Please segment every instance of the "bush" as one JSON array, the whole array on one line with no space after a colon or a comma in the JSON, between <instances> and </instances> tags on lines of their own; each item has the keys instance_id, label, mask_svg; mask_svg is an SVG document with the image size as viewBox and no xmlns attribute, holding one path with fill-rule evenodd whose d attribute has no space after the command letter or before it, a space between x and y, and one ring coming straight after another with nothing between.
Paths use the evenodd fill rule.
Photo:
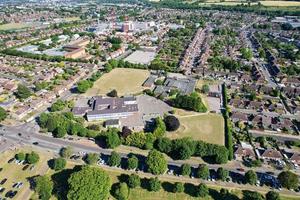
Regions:
<instances>
[{"instance_id":1,"label":"bush","mask_svg":"<svg viewBox=\"0 0 300 200\"><path fill-rule=\"evenodd\" d=\"M108 93L107 92L107 96L112 97L118 97L118 95L117 91L114 89Z\"/></svg>"},{"instance_id":2,"label":"bush","mask_svg":"<svg viewBox=\"0 0 300 200\"><path fill-rule=\"evenodd\" d=\"M32 151L30 154L26 154L26 161L30 164L36 164L39 160L39 155L36 153Z\"/></svg>"},{"instance_id":3,"label":"bush","mask_svg":"<svg viewBox=\"0 0 300 200\"><path fill-rule=\"evenodd\" d=\"M128 183L129 188L135 188L140 186L141 185L141 181L139 176L136 174L131 174L128 178L127 185Z\"/></svg>"},{"instance_id":4,"label":"bush","mask_svg":"<svg viewBox=\"0 0 300 200\"><path fill-rule=\"evenodd\" d=\"M129 195L129 189L126 183L119 183L114 187L113 188L113 196L118 200L127 200Z\"/></svg>"},{"instance_id":5,"label":"bush","mask_svg":"<svg viewBox=\"0 0 300 200\"><path fill-rule=\"evenodd\" d=\"M25 159L26 157L24 153L22 152L21 152L17 154L16 153L15 158L20 161L26 160Z\"/></svg>"},{"instance_id":6,"label":"bush","mask_svg":"<svg viewBox=\"0 0 300 200\"><path fill-rule=\"evenodd\" d=\"M204 197L208 196L209 192L208 187L204 184L202 183L197 187L195 195L196 197L200 197L204 198Z\"/></svg>"},{"instance_id":7,"label":"bush","mask_svg":"<svg viewBox=\"0 0 300 200\"><path fill-rule=\"evenodd\" d=\"M200 164L197 170L197 174L196 172L197 178L205 179L204 180L208 179L210 174L209 169L207 166L207 165L204 164Z\"/></svg>"},{"instance_id":8,"label":"bush","mask_svg":"<svg viewBox=\"0 0 300 200\"><path fill-rule=\"evenodd\" d=\"M139 161L137 157L133 155L131 155L127 160L127 169L132 170L138 168L138 163Z\"/></svg>"},{"instance_id":9,"label":"bush","mask_svg":"<svg viewBox=\"0 0 300 200\"><path fill-rule=\"evenodd\" d=\"M58 171L64 169L66 165L66 160L63 158L57 158L53 160L53 164L52 169L56 171Z\"/></svg>"},{"instance_id":10,"label":"bush","mask_svg":"<svg viewBox=\"0 0 300 200\"><path fill-rule=\"evenodd\" d=\"M117 152L113 151L111 154L111 155L108 160L108 165L111 166L119 166L121 163L121 157Z\"/></svg>"},{"instance_id":11,"label":"bush","mask_svg":"<svg viewBox=\"0 0 300 200\"><path fill-rule=\"evenodd\" d=\"M106 147L109 148L113 149L117 147L121 144L121 140L118 134L118 130L116 129L111 129L107 132L106 139Z\"/></svg>"},{"instance_id":12,"label":"bush","mask_svg":"<svg viewBox=\"0 0 300 200\"><path fill-rule=\"evenodd\" d=\"M71 154L72 156L73 151L72 147L68 146L69 147L65 147L61 148L60 152L60 156L62 156L64 158L70 158Z\"/></svg>"},{"instance_id":13,"label":"bush","mask_svg":"<svg viewBox=\"0 0 300 200\"><path fill-rule=\"evenodd\" d=\"M91 165L96 164L99 159L99 154L95 153L90 153L86 155L85 161L86 163Z\"/></svg>"},{"instance_id":14,"label":"bush","mask_svg":"<svg viewBox=\"0 0 300 200\"><path fill-rule=\"evenodd\" d=\"M185 176L189 176L191 173L191 166L188 164L183 164L181 167L180 171L181 175Z\"/></svg>"},{"instance_id":15,"label":"bush","mask_svg":"<svg viewBox=\"0 0 300 200\"><path fill-rule=\"evenodd\" d=\"M0 122L6 119L7 115L7 113L1 106L0 108Z\"/></svg>"},{"instance_id":16,"label":"bush","mask_svg":"<svg viewBox=\"0 0 300 200\"><path fill-rule=\"evenodd\" d=\"M298 176L292 172L290 171L283 171L285 172L281 172L278 176L278 179L281 185L286 188L291 189L296 189L298 187L299 181Z\"/></svg>"},{"instance_id":17,"label":"bush","mask_svg":"<svg viewBox=\"0 0 300 200\"><path fill-rule=\"evenodd\" d=\"M169 131L175 131L179 128L180 124L179 119L172 115L168 115L170 116L166 116L164 119L165 124L166 126L166 130Z\"/></svg>"},{"instance_id":18,"label":"bush","mask_svg":"<svg viewBox=\"0 0 300 200\"><path fill-rule=\"evenodd\" d=\"M217 175L219 180L226 181L226 180L229 175L229 171L221 167L217 169Z\"/></svg>"},{"instance_id":19,"label":"bush","mask_svg":"<svg viewBox=\"0 0 300 200\"><path fill-rule=\"evenodd\" d=\"M153 178L150 178L148 182L149 184L149 191L155 191L155 192L160 190L161 188L161 183L158 179L157 177Z\"/></svg>"},{"instance_id":20,"label":"bush","mask_svg":"<svg viewBox=\"0 0 300 200\"><path fill-rule=\"evenodd\" d=\"M173 192L176 193L182 193L184 191L184 187L183 183L179 182L176 182L174 185Z\"/></svg>"},{"instance_id":21,"label":"bush","mask_svg":"<svg viewBox=\"0 0 300 200\"><path fill-rule=\"evenodd\" d=\"M280 197L278 192L273 191L269 191L266 195L266 200L280 200Z\"/></svg>"},{"instance_id":22,"label":"bush","mask_svg":"<svg viewBox=\"0 0 300 200\"><path fill-rule=\"evenodd\" d=\"M157 149L161 152L168 154L172 149L172 141L168 138L158 138L156 141L155 145L156 149Z\"/></svg>"},{"instance_id":23,"label":"bush","mask_svg":"<svg viewBox=\"0 0 300 200\"><path fill-rule=\"evenodd\" d=\"M257 176L255 172L252 170L250 170L246 172L245 175L245 179L246 183L248 183L252 185L256 184L257 180Z\"/></svg>"}]
</instances>

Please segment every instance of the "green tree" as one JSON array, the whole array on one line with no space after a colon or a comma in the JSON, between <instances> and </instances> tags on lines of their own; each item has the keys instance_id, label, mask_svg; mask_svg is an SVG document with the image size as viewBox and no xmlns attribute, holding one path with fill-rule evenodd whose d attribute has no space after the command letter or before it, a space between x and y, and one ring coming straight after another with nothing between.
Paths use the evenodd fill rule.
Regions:
<instances>
[{"instance_id":1,"label":"green tree","mask_svg":"<svg viewBox=\"0 0 300 200\"><path fill-rule=\"evenodd\" d=\"M127 169L128 169L132 170L137 168L138 166L138 162L139 162L137 157L134 155L130 155L128 159L127 160Z\"/></svg>"},{"instance_id":2,"label":"green tree","mask_svg":"<svg viewBox=\"0 0 300 200\"><path fill-rule=\"evenodd\" d=\"M121 157L117 152L113 151L111 154L111 155L108 160L108 165L111 166L119 166L121 162Z\"/></svg>"},{"instance_id":3,"label":"green tree","mask_svg":"<svg viewBox=\"0 0 300 200\"><path fill-rule=\"evenodd\" d=\"M191 166L188 164L183 164L181 167L180 172L181 170L181 175L185 176L189 176L191 173Z\"/></svg>"},{"instance_id":4,"label":"green tree","mask_svg":"<svg viewBox=\"0 0 300 200\"><path fill-rule=\"evenodd\" d=\"M179 182L176 182L174 185L173 192L176 193L182 193L184 191L184 187L183 183Z\"/></svg>"},{"instance_id":5,"label":"green tree","mask_svg":"<svg viewBox=\"0 0 300 200\"><path fill-rule=\"evenodd\" d=\"M289 189L296 189L298 187L299 181L298 176L292 172L290 171L283 171L285 172L281 172L278 176L278 179L282 186Z\"/></svg>"},{"instance_id":6,"label":"green tree","mask_svg":"<svg viewBox=\"0 0 300 200\"><path fill-rule=\"evenodd\" d=\"M118 134L117 129L112 129L108 131L106 138L106 146L109 148L113 149L117 147L121 144L121 140Z\"/></svg>"},{"instance_id":7,"label":"green tree","mask_svg":"<svg viewBox=\"0 0 300 200\"><path fill-rule=\"evenodd\" d=\"M26 157L24 153L22 152L21 152L17 154L16 153L15 158L20 161L26 160L25 159Z\"/></svg>"},{"instance_id":8,"label":"green tree","mask_svg":"<svg viewBox=\"0 0 300 200\"><path fill-rule=\"evenodd\" d=\"M99 154L95 153L91 153L87 154L87 155L85 159L86 163L91 165L96 164L99 158Z\"/></svg>"},{"instance_id":9,"label":"green tree","mask_svg":"<svg viewBox=\"0 0 300 200\"><path fill-rule=\"evenodd\" d=\"M196 174L198 178L205 179L205 180L208 179L208 178L210 174L209 169L206 164L200 164L197 170L197 173Z\"/></svg>"},{"instance_id":10,"label":"green tree","mask_svg":"<svg viewBox=\"0 0 300 200\"><path fill-rule=\"evenodd\" d=\"M66 147L62 147L60 151L60 156L62 156L64 158L70 158L71 154L72 156L73 151L72 147L68 146Z\"/></svg>"},{"instance_id":11,"label":"green tree","mask_svg":"<svg viewBox=\"0 0 300 200\"><path fill-rule=\"evenodd\" d=\"M113 189L113 196L118 200L127 200L129 195L129 189L126 183L118 183Z\"/></svg>"},{"instance_id":12,"label":"green tree","mask_svg":"<svg viewBox=\"0 0 300 200\"><path fill-rule=\"evenodd\" d=\"M29 89L25 86L21 84L19 84L17 90L15 94L17 97L17 98L22 99L26 99L31 96L32 93L31 93L30 89Z\"/></svg>"},{"instance_id":13,"label":"green tree","mask_svg":"<svg viewBox=\"0 0 300 200\"><path fill-rule=\"evenodd\" d=\"M84 93L93 85L87 80L82 80L78 82L77 87L78 92L83 93Z\"/></svg>"},{"instance_id":14,"label":"green tree","mask_svg":"<svg viewBox=\"0 0 300 200\"><path fill-rule=\"evenodd\" d=\"M57 171L64 169L66 165L66 160L63 158L57 158L53 160L53 168L56 172Z\"/></svg>"},{"instance_id":15,"label":"green tree","mask_svg":"<svg viewBox=\"0 0 300 200\"><path fill-rule=\"evenodd\" d=\"M148 182L149 186L149 190L151 191L155 191L155 192L160 190L161 188L161 183L157 177L153 178L150 178Z\"/></svg>"},{"instance_id":16,"label":"green tree","mask_svg":"<svg viewBox=\"0 0 300 200\"><path fill-rule=\"evenodd\" d=\"M210 90L208 85L206 84L204 84L201 89L202 93L207 94L208 94Z\"/></svg>"},{"instance_id":17,"label":"green tree","mask_svg":"<svg viewBox=\"0 0 300 200\"><path fill-rule=\"evenodd\" d=\"M200 197L204 197L208 196L209 192L207 185L203 183L199 183L201 184L196 188L196 191L195 196Z\"/></svg>"},{"instance_id":18,"label":"green tree","mask_svg":"<svg viewBox=\"0 0 300 200\"><path fill-rule=\"evenodd\" d=\"M65 127L61 126L57 127L53 134L54 137L59 138L63 138L67 133L67 131Z\"/></svg>"},{"instance_id":19,"label":"green tree","mask_svg":"<svg viewBox=\"0 0 300 200\"><path fill-rule=\"evenodd\" d=\"M66 107L66 103L63 101L59 99L54 103L52 104L50 109L52 113L53 112L60 111L64 109Z\"/></svg>"},{"instance_id":20,"label":"green tree","mask_svg":"<svg viewBox=\"0 0 300 200\"><path fill-rule=\"evenodd\" d=\"M131 174L128 178L127 183L130 188L135 188L140 186L141 185L141 181L139 176L136 174Z\"/></svg>"},{"instance_id":21,"label":"green tree","mask_svg":"<svg viewBox=\"0 0 300 200\"><path fill-rule=\"evenodd\" d=\"M243 191L243 200L264 200L263 196L259 193L255 191L249 191L245 190L247 191Z\"/></svg>"},{"instance_id":22,"label":"green tree","mask_svg":"<svg viewBox=\"0 0 300 200\"><path fill-rule=\"evenodd\" d=\"M7 115L7 113L1 106L0 108L0 122L6 119Z\"/></svg>"},{"instance_id":23,"label":"green tree","mask_svg":"<svg viewBox=\"0 0 300 200\"><path fill-rule=\"evenodd\" d=\"M101 169L96 167L84 166L83 166L81 170L77 172L72 173L69 179L68 180L68 186L69 188L67 197L69 198L67 199L78 199L76 200L83 199L91 199L104 200L108 199L111 186L110 178L109 177L106 172L105 172Z\"/></svg>"},{"instance_id":24,"label":"green tree","mask_svg":"<svg viewBox=\"0 0 300 200\"><path fill-rule=\"evenodd\" d=\"M159 117L158 116L155 120L155 127L153 133L153 135L157 138L164 136L164 135L166 131L166 127L164 121Z\"/></svg>"},{"instance_id":25,"label":"green tree","mask_svg":"<svg viewBox=\"0 0 300 200\"><path fill-rule=\"evenodd\" d=\"M36 152L32 151L31 153L27 154L26 155L26 161L30 164L36 164L39 160L40 159L38 154Z\"/></svg>"},{"instance_id":26,"label":"green tree","mask_svg":"<svg viewBox=\"0 0 300 200\"><path fill-rule=\"evenodd\" d=\"M256 184L257 180L257 176L255 172L252 170L250 170L246 172L245 175L245 179L246 183L248 183L252 185Z\"/></svg>"},{"instance_id":27,"label":"green tree","mask_svg":"<svg viewBox=\"0 0 300 200\"><path fill-rule=\"evenodd\" d=\"M50 177L46 176L38 176L34 178L34 190L38 193L39 197L39 199L44 200L48 200L50 199L52 194L53 186L54 185Z\"/></svg>"},{"instance_id":28,"label":"green tree","mask_svg":"<svg viewBox=\"0 0 300 200\"><path fill-rule=\"evenodd\" d=\"M148 172L149 172L156 175L161 174L163 174L167 169L167 162L163 154L159 152L156 150L151 150L148 155L148 156L146 160L146 164L148 168Z\"/></svg>"},{"instance_id":29,"label":"green tree","mask_svg":"<svg viewBox=\"0 0 300 200\"><path fill-rule=\"evenodd\" d=\"M221 167L217 169L217 175L219 180L225 181L229 175L229 171Z\"/></svg>"},{"instance_id":30,"label":"green tree","mask_svg":"<svg viewBox=\"0 0 300 200\"><path fill-rule=\"evenodd\" d=\"M266 200L280 200L281 199L278 192L273 191L269 191L266 195Z\"/></svg>"},{"instance_id":31,"label":"green tree","mask_svg":"<svg viewBox=\"0 0 300 200\"><path fill-rule=\"evenodd\" d=\"M158 138L155 144L156 149L160 151L161 152L168 154L172 149L172 142L169 138L163 137L165 138Z\"/></svg>"}]
</instances>

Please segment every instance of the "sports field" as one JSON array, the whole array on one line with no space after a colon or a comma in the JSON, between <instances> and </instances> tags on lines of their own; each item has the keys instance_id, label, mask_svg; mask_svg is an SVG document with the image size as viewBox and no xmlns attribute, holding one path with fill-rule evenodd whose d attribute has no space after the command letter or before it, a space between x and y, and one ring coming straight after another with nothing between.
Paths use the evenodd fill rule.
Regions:
<instances>
[{"instance_id":1,"label":"sports field","mask_svg":"<svg viewBox=\"0 0 300 200\"><path fill-rule=\"evenodd\" d=\"M119 96L135 94L140 92L144 89L142 85L149 75L149 71L145 70L135 69L121 68L117 68L112 70L112 71L108 73L103 75L100 79L95 82L93 87L86 92L85 95L87 96L104 95L114 89L117 90Z\"/></svg>"},{"instance_id":2,"label":"sports field","mask_svg":"<svg viewBox=\"0 0 300 200\"><path fill-rule=\"evenodd\" d=\"M224 145L224 123L223 118L221 115L215 114L192 114L192 112L189 116L186 112L183 116L178 116L179 119L181 124L178 130L174 132L168 133L167 136L172 139L180 138L185 137L191 137L196 140L201 140L210 143ZM183 115L182 111L180 111L181 113L179 114Z\"/></svg>"},{"instance_id":3,"label":"sports field","mask_svg":"<svg viewBox=\"0 0 300 200\"><path fill-rule=\"evenodd\" d=\"M298 1L260 1L262 5L267 6L288 6L286 7L295 6L300 6L300 2Z\"/></svg>"},{"instance_id":4,"label":"sports field","mask_svg":"<svg viewBox=\"0 0 300 200\"><path fill-rule=\"evenodd\" d=\"M9 23L7 24L0 25L0 30L5 30L3 31L8 30L14 30L26 28L31 26L29 24L21 23Z\"/></svg>"}]
</instances>

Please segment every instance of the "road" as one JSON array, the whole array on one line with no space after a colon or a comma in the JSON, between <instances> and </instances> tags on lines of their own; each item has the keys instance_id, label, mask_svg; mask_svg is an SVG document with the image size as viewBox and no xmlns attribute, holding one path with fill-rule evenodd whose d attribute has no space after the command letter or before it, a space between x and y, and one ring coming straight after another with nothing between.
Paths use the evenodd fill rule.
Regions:
<instances>
[{"instance_id":1,"label":"road","mask_svg":"<svg viewBox=\"0 0 300 200\"><path fill-rule=\"evenodd\" d=\"M38 133L38 126L31 123L26 123L28 124L21 125L17 127L0 127L0 133L5 139L13 141L27 145L32 145L33 142L38 142L37 148L41 148L58 153L61 148L64 147L69 146L73 147L74 151L80 152L95 153L100 153L106 155L110 155L113 150L111 149L105 149L95 144L91 144L91 142L87 142L88 140L84 138L80 139L82 141L86 140L86 143L83 143L77 140L69 140L58 138L54 138L50 135L46 134ZM230 171L237 173L242 173L236 168L240 168L242 165L235 163L231 165L230 164L226 165L208 164L209 169L218 169L220 166ZM177 160L173 160L168 157L168 164L174 166L180 167L183 164L187 162L185 161ZM264 172L272 170L277 176L281 171L264 167L255 169L257 172L264 173ZM197 168L200 163L195 161L193 162L189 162L191 166ZM118 152L122 157L127 158L129 154L126 152ZM294 171L299 175L300 175L300 172ZM21 133L21 136L18 134ZM247 170L245 166L244 168Z\"/></svg>"},{"instance_id":2,"label":"road","mask_svg":"<svg viewBox=\"0 0 300 200\"><path fill-rule=\"evenodd\" d=\"M81 143L73 139L72 141L64 139L54 138L50 135L46 134L38 133L38 125L32 123L28 123L15 127L0 127L0 135L7 140L14 141L14 143L34 146L35 148L39 148L56 153L58 153L61 148L67 146L71 146L74 150L74 152L99 153L103 155L110 155L113 150L109 149L104 149L95 144ZM187 161L175 161L168 158L168 163L169 169L179 168L183 164ZM222 186L229 185L227 186L238 188L248 189L250 188L233 182L227 184L223 183L218 184L210 182L208 183ZM244 174L237 170L237 168L226 165L221 166L226 169L232 173L239 174ZM254 170L258 173L265 173L271 169L259 168ZM222 165L217 165L208 164L208 168L216 170ZM118 152L122 158L128 158L128 153ZM194 169L198 168L199 163L194 162L190 164ZM260 187L255 187L255 189L260 191L265 192L266 188ZM296 192L284 191L291 195L298 195ZM276 176L281 172L273 169L272 170ZM177 177L173 175L172 177L176 179L183 179ZM32 142L38 142L38 145L33 145ZM121 171L128 171L120 168ZM80 140L86 140L85 138ZM0 147L0 153L2 148ZM192 180L189 178L190 182ZM297 174L300 175L300 173Z\"/></svg>"}]
</instances>

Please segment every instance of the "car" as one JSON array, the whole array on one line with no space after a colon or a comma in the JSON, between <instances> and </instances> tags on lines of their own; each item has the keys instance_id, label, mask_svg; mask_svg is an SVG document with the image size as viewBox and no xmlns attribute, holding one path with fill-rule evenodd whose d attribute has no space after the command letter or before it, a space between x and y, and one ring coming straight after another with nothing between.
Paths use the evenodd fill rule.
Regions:
<instances>
[{"instance_id":1,"label":"car","mask_svg":"<svg viewBox=\"0 0 300 200\"><path fill-rule=\"evenodd\" d=\"M21 169L24 171L28 169L30 165L26 164L28 165L26 165Z\"/></svg>"},{"instance_id":2,"label":"car","mask_svg":"<svg viewBox=\"0 0 300 200\"><path fill-rule=\"evenodd\" d=\"M32 171L35 167L35 165L33 165L30 167L30 171Z\"/></svg>"},{"instance_id":3,"label":"car","mask_svg":"<svg viewBox=\"0 0 300 200\"><path fill-rule=\"evenodd\" d=\"M22 136L22 133L18 133L18 136Z\"/></svg>"},{"instance_id":4,"label":"car","mask_svg":"<svg viewBox=\"0 0 300 200\"><path fill-rule=\"evenodd\" d=\"M8 191L5 195L5 197L12 198L17 194L17 191L13 191L12 190Z\"/></svg>"},{"instance_id":5,"label":"car","mask_svg":"<svg viewBox=\"0 0 300 200\"><path fill-rule=\"evenodd\" d=\"M0 183L2 186L5 182L6 184L7 179L8 178L4 178Z\"/></svg>"},{"instance_id":6,"label":"car","mask_svg":"<svg viewBox=\"0 0 300 200\"><path fill-rule=\"evenodd\" d=\"M17 189L21 188L23 185L22 181L21 183L20 181L17 186Z\"/></svg>"},{"instance_id":7,"label":"car","mask_svg":"<svg viewBox=\"0 0 300 200\"><path fill-rule=\"evenodd\" d=\"M38 145L40 143L36 142L31 143L34 145Z\"/></svg>"}]
</instances>

